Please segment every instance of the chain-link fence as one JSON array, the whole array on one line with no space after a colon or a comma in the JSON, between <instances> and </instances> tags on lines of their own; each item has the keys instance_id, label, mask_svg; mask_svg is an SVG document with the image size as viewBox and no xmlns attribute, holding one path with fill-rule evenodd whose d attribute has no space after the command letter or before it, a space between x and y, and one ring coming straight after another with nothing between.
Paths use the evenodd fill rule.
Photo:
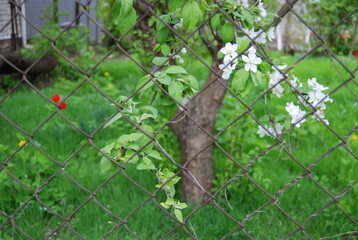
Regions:
<instances>
[{"instance_id":1,"label":"chain-link fence","mask_svg":"<svg viewBox=\"0 0 358 240\"><path fill-rule=\"evenodd\" d=\"M160 16L163 10L157 8L161 1L140 1L143 6L135 24L118 38L105 28L91 12L93 8L91 1L77 2L78 12L70 21L74 24L82 17L86 18L114 43L114 47L100 57L93 56L95 63L86 69L81 68L70 56L58 47L61 36L66 36L72 24L65 26L58 35L53 37L47 34L26 17L21 10L24 3L32 5L30 0L22 2L9 1L11 7L14 11L12 18L18 17L25 20L27 25L47 39L51 46L30 64L25 67L17 65L7 54L0 55L1 63L21 77L2 94L0 102L1 128L21 134L23 139L14 151L4 146L6 135L1 136L2 158L0 162L0 176L7 188L2 188L0 210L0 236L4 239L39 239L30 233L32 227L41 232L44 239L93 239L90 232L96 229L102 233L102 239L326 239L351 239L357 237L356 224L356 172L356 146L351 143L356 141L357 121L357 87L356 74L358 67L346 62L336 55L326 43L331 33L351 19L357 17L358 7L332 25L329 31L323 35L314 29L295 7L299 0L287 0L278 7L279 11L269 27L277 26L289 13L312 32L318 43L289 65L285 71L280 70L273 57L263 49L257 48L257 55L283 76L281 80L259 93L257 97L249 99L236 94L222 77L223 72L215 64L211 66L201 50L189 40L203 34L202 43L208 45L205 32L215 16L220 14L239 31L243 27L224 9L222 1L213 1L218 10L213 11L193 30L184 37ZM325 53L341 76L349 76L344 79L338 79L325 97L315 104L307 103L306 112L295 124L291 124L285 132L275 134L257 114L256 107L261 106L267 114L269 123L274 124L275 120L267 102L269 93L281 83L290 87L297 98L307 99L307 94L300 91L286 75L319 50ZM77 98L83 88L92 88L104 98L104 102L81 104L78 108L91 110L91 106L98 104L114 105L117 110L92 129L86 128L66 115L66 106L55 103L50 94L36 85L29 77L32 70L41 64L49 51L55 52L62 60L72 67L81 81L70 85L71 89L61 101L70 103L71 98ZM151 68L144 66L130 51L137 43L124 41L126 37L151 15L161 22L180 42L180 46L161 67ZM163 85L153 80L156 73L168 62L172 61L184 47L205 69L203 75L207 72L213 77L185 104L169 94ZM139 71L151 77L125 99L118 101L100 87L93 74L100 65L110 59L115 52L135 65ZM180 106L175 115L152 132L144 129L124 112L127 103L140 95L149 84L154 84L155 94L162 94ZM104 144L96 144L107 124L115 118L120 114L128 129L134 129L148 138L147 143L134 151L127 162L120 162L103 149ZM159 187L154 190L138 180L142 173L127 173L130 160L141 155L147 146L151 146L167 159L166 166L171 165L176 169L176 173L164 182L159 180ZM242 150L254 152L245 163L243 153L236 154L223 145L220 138L234 126L244 126L247 121L254 122L255 130L259 126L272 136L272 141L258 148ZM160 203L162 191L175 176L180 176L203 197L184 210L182 222ZM162 133L173 127L175 133L184 128L183 124L193 126L195 135L205 135L206 139L199 149L186 153L182 162L175 161L167 148L176 146L161 147ZM6 107L9 102L16 105L17 117L21 117L32 103L9 100L25 86L50 110L31 129L12 117ZM210 107L201 109L192 108L208 95L214 100L209 105L215 105L215 99L219 94L217 90L229 96L231 104L240 106L218 131L213 131L204 115L217 116ZM199 168L214 167L196 161L201 155L214 153L214 157L220 155L227 159L224 171L229 175L220 181L212 191L204 184L192 167L199 163ZM337 130L319 115L315 115L324 99L344 91L352 101L342 99L350 104L351 109L342 110L342 118L330 119L331 122L350 122L348 131ZM98 153L98 159L89 161L82 166L94 171L85 177L93 179L93 187L82 183L83 178L74 178L68 168L77 161L78 153L89 147ZM81 140L74 146L74 151L66 153L59 160L50 155L55 151L62 152L61 146L43 149L44 142L51 138L70 142L71 134L81 135ZM317 116L319 129L317 134L307 133L311 142L300 142L300 136L291 136L291 132L299 122ZM330 155L336 163L353 165L346 173L332 171L323 177L317 178L316 174L318 168L328 169ZM21 168L45 168L51 165L47 175L40 173L35 184L28 182L25 170L15 170ZM334 234L315 235L311 229L320 226L315 220L328 223L328 229L341 229ZM116 167L108 176L97 170L103 157ZM310 156L302 156L294 150L310 146L314 142L321 148ZM129 208L129 202L121 201L123 195L130 195L132 191L140 191L142 199L131 199L137 206ZM301 186L294 207L298 212L287 210L289 202L286 197ZM85 213L91 207L106 216L107 221L100 222ZM260 234L252 230L264 214L270 215ZM236 187L247 186L241 195L229 194L227 189L236 182L240 183ZM29 162L31 158L23 153L30 146L38 153L37 162ZM254 166L273 169L271 176L258 176ZM78 202L61 202L70 191L78 195ZM145 235L152 220L158 229L153 232L160 232L160 236ZM24 192L19 204L10 208L4 203L13 201L14 192L20 197ZM215 224L222 230L212 230L209 237L200 237L201 229L216 229ZM86 233L78 229L79 222L86 224L86 217L91 229ZM245 146L247 135L233 145L234 150ZM37 225L36 211L42 211L41 217L49 224ZM281 186L270 186L271 178L282 178ZM285 160L277 160L267 154L271 152L285 156ZM334 144L326 144L323 134L332 135ZM159 219L151 215L148 205L160 212ZM197 216L204 217L203 225L193 225ZM47 130L50 121L60 122L55 129ZM342 174L350 176L348 185L337 176ZM27 164L21 167L16 160L21 155ZM309 214L304 214L303 202L309 202ZM292 171L295 177L286 179L282 173ZM329 212L334 212L340 219L331 221ZM240 214L231 207L232 202L238 203ZM11 24L11 20L0 27L0 33ZM117 203L115 207L105 203L111 198ZM61 189L60 184L67 181L69 189ZM60 133L64 126L70 126L72 130ZM133 222L141 222L142 226L132 227ZM245 33L254 42L260 35L253 37ZM275 167L272 162L286 162ZM249 46L236 57L241 58ZM126 183L116 187L118 180ZM221 49L217 46L211 46L217 52ZM45 137L35 137L43 131ZM193 138L188 132L183 138ZM118 194L112 197L110 189ZM174 138L173 134L167 133L167 137ZM57 202L44 199L56 198ZM124 209L119 216L117 209ZM225 227L220 224L225 218ZM257 145L261 141L257 135ZM140 219L146 219L147 223L143 223ZM331 190L327 185L336 187ZM315 159L309 162L306 158Z\"/></svg>"}]
</instances>

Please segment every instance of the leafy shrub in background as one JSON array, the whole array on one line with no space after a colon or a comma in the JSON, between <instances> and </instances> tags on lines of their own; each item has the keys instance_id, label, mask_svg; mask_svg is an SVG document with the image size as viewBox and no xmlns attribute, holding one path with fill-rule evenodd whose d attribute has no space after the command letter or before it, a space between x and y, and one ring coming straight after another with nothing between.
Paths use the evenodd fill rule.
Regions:
<instances>
[{"instance_id":1,"label":"leafy shrub in background","mask_svg":"<svg viewBox=\"0 0 358 240\"><path fill-rule=\"evenodd\" d=\"M57 57L58 61L58 65L51 74L57 78L66 78L72 80L78 79L83 77L82 73L78 71L75 67L57 52L59 51L73 62L82 69L87 70L93 66L96 60L95 56L96 54L94 50L90 45L88 40L89 34L89 29L80 25L74 25L69 27L63 34L62 31L65 30L58 25L53 18L48 18L41 30L44 34L40 33L40 32L33 36L31 40L31 44L29 47L21 49L20 53L31 59L36 59L40 57L50 49L48 53ZM55 39L54 46L58 51L50 47L52 44L51 39ZM61 13L62 15L66 15L66 13Z\"/></svg>"}]
</instances>

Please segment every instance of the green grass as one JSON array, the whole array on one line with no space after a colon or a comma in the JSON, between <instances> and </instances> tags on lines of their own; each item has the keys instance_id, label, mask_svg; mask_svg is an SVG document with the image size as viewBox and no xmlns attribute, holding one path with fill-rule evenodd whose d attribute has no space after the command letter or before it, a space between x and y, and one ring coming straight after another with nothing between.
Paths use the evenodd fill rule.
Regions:
<instances>
[{"instance_id":1,"label":"green grass","mask_svg":"<svg viewBox=\"0 0 358 240\"><path fill-rule=\"evenodd\" d=\"M35 239L41 239L65 222L55 214L67 217L92 196L85 191L93 192L117 170L106 173L101 172L99 165L101 157L91 144L84 145L88 138L68 124L57 114L34 133L34 143L61 164L71 158L64 172L58 172L57 176L46 185L37 196L57 214L45 209L36 199L14 215L16 225ZM130 178L149 192L155 191L155 178L151 172L139 171L129 164L124 173L120 173L96 193L96 200L119 218L127 221L126 227L143 239L158 239L179 224L161 210L147 194L131 183ZM89 135L117 110L89 84L85 83L67 101L68 107L60 112ZM286 153L278 147L260 157L249 169L248 175L270 194L274 194L287 183L305 171ZM1 112L30 134L57 109L33 91L24 87L17 90L0 105ZM245 165L275 141L269 137L261 138L256 134L257 124L248 117L244 117L223 133L218 139L221 146L241 164ZM311 169L313 178L335 196L358 178L356 159L340 146ZM230 184L225 190L218 193L217 204L239 222L271 199L243 175ZM330 148L340 143L339 139L321 124L310 121L284 139L299 149L291 149L291 154L307 167ZM299 223L332 200L306 176L278 196L278 204ZM37 150L32 144L28 144L12 158L7 170L32 189L36 189L44 181L62 168ZM121 95L129 95L135 88L137 80L144 75L141 70L128 60L111 60L104 63L94 74L91 80L113 99ZM120 221L103 210L93 199L72 216L70 227L88 239L100 239ZM218 239L238 227L232 220L211 204L195 212L185 226L186 230L196 235L200 239ZM326 117L337 134L344 136L357 125L358 107L352 93L357 93L358 87L351 83L332 95L334 102L328 109ZM269 205L246 223L246 231L256 239L280 239L298 227L273 205ZM296 76L304 81L315 76L319 82L333 89L350 76L326 57L307 59L294 68ZM355 230L353 223L333 204L305 225L306 232L315 239ZM0 211L10 214L31 197L31 192L12 179L3 170L0 174ZM28 138L0 117L0 161L4 161L18 149L18 142ZM242 171L217 148L214 152L216 177L214 190L218 189L221 185ZM111 127L102 129L94 135L93 144L101 148L123 134L133 131L133 127L122 119ZM216 127L219 131L246 109L228 94L219 115ZM54 94L67 95L82 79L75 82L62 79L53 86L41 91L49 98ZM357 218L357 189L353 188L339 200L340 206L353 217ZM178 146L170 130L166 130L158 135L158 139L166 150L179 162ZM192 72L201 83L209 73L200 62L188 62ZM25 239L14 226L10 225L0 231L0 239ZM108 239L135 239L125 227L121 225ZM52 239L80 239L68 227L64 226ZM260 119L266 112L263 99L253 106L253 114ZM273 99L269 101L269 108L276 114L285 111L281 101ZM166 239L190 239L183 228L179 228ZM357 154L358 139L349 138L346 144ZM343 61L352 69L357 66L357 60L344 57ZM228 239L248 239L240 229ZM190 206L182 212L186 217L196 207ZM283 57L290 65L298 59L293 57ZM306 239L303 235L297 233L289 239ZM155 199L159 202L164 199L164 193L159 193ZM145 200L150 200L135 212L130 214ZM0 226L8 220L0 214ZM243 100L249 104L253 99L249 97ZM168 161L160 163L164 166L169 166ZM290 101L293 97L285 97L284 101ZM76 183L86 188L82 190ZM66 175L72 176L72 182ZM106 71L110 76L104 77Z\"/></svg>"}]
</instances>

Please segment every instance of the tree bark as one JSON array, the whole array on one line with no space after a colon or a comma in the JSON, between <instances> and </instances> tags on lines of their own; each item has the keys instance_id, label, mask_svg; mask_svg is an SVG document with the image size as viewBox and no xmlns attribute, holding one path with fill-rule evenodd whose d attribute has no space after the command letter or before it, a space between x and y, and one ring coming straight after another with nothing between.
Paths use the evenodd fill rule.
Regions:
<instances>
[{"instance_id":1,"label":"tree bark","mask_svg":"<svg viewBox=\"0 0 358 240\"><path fill-rule=\"evenodd\" d=\"M177 113L180 119L180 114L184 114L186 116L180 121L172 125L172 129L179 140L181 149L181 155L182 163L186 168L183 175L183 191L186 201L195 203L199 203L205 201L205 191L209 192L212 186L212 181L214 177L213 164L213 145L209 143L213 141L209 134L214 134L214 129L216 120L216 116L220 108L223 99L226 93L226 89L217 81L217 77L214 73L210 73L207 80L207 84L213 81L216 81L212 84L203 92L200 95L187 105L187 111L183 113L179 109ZM213 66L212 64L213 69L218 69L218 61L214 61ZM207 131L207 133L198 127L198 125Z\"/></svg>"}]
</instances>

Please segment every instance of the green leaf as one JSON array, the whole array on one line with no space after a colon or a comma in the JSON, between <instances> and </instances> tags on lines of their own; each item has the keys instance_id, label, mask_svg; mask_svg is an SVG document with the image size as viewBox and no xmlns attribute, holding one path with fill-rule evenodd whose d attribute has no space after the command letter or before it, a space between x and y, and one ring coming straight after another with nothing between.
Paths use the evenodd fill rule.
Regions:
<instances>
[{"instance_id":1,"label":"green leaf","mask_svg":"<svg viewBox=\"0 0 358 240\"><path fill-rule=\"evenodd\" d=\"M139 170L153 170L157 168L153 165L155 164L151 164L147 165L144 163L140 163L136 168Z\"/></svg>"},{"instance_id":2,"label":"green leaf","mask_svg":"<svg viewBox=\"0 0 358 240\"><path fill-rule=\"evenodd\" d=\"M142 106L141 111L147 111L151 112L156 118L158 115L158 110L155 108L151 106L147 106L149 105L143 107Z\"/></svg>"},{"instance_id":3,"label":"green leaf","mask_svg":"<svg viewBox=\"0 0 358 240\"><path fill-rule=\"evenodd\" d=\"M166 42L167 41L169 37L170 31L169 29L165 27L165 28L158 30L156 34L156 38L158 42L158 43L162 44Z\"/></svg>"},{"instance_id":4,"label":"green leaf","mask_svg":"<svg viewBox=\"0 0 358 240\"><path fill-rule=\"evenodd\" d=\"M149 157L152 157L156 159L161 160L162 158L159 153L159 152L155 150L151 150L148 154Z\"/></svg>"},{"instance_id":5,"label":"green leaf","mask_svg":"<svg viewBox=\"0 0 358 240\"><path fill-rule=\"evenodd\" d=\"M128 14L131 9L133 6L133 0L120 0L121 4L121 14Z\"/></svg>"},{"instance_id":6,"label":"green leaf","mask_svg":"<svg viewBox=\"0 0 358 240\"><path fill-rule=\"evenodd\" d=\"M116 143L115 142L108 145L101 149L102 152L106 154L111 154L112 149L113 149Z\"/></svg>"},{"instance_id":7,"label":"green leaf","mask_svg":"<svg viewBox=\"0 0 358 240\"><path fill-rule=\"evenodd\" d=\"M135 25L137 18L136 12L134 8L133 7L126 13L122 13L122 9L124 8L121 9L121 13L118 18L118 25L119 31L122 35L128 31L133 25Z\"/></svg>"},{"instance_id":8,"label":"green leaf","mask_svg":"<svg viewBox=\"0 0 358 240\"><path fill-rule=\"evenodd\" d=\"M256 76L257 82L258 84L261 89L265 89L267 84L265 75L264 75L259 71L257 71Z\"/></svg>"},{"instance_id":9,"label":"green leaf","mask_svg":"<svg viewBox=\"0 0 358 240\"><path fill-rule=\"evenodd\" d=\"M232 82L231 87L236 94L242 93L244 91L247 81L247 80L249 76L249 72L245 71L245 69L241 68L243 69L238 70L235 74L232 80Z\"/></svg>"},{"instance_id":10,"label":"green leaf","mask_svg":"<svg viewBox=\"0 0 358 240\"><path fill-rule=\"evenodd\" d=\"M134 164L135 163L137 162L139 158L138 155L134 155L135 153L135 151L129 150L127 152L126 150L125 156L119 159L125 162L127 162L130 158L130 163Z\"/></svg>"},{"instance_id":11,"label":"green leaf","mask_svg":"<svg viewBox=\"0 0 358 240\"><path fill-rule=\"evenodd\" d=\"M156 80L163 84L168 85L172 84L171 83L171 79L166 73L162 72L157 76Z\"/></svg>"},{"instance_id":12,"label":"green leaf","mask_svg":"<svg viewBox=\"0 0 358 240\"><path fill-rule=\"evenodd\" d=\"M172 66L171 66L166 70L166 74L188 74L186 70L182 67L181 66L174 65Z\"/></svg>"},{"instance_id":13,"label":"green leaf","mask_svg":"<svg viewBox=\"0 0 358 240\"><path fill-rule=\"evenodd\" d=\"M117 114L109 121L104 125L104 129L105 128L109 126L122 117L122 115L123 114L119 113Z\"/></svg>"},{"instance_id":14,"label":"green leaf","mask_svg":"<svg viewBox=\"0 0 358 240\"><path fill-rule=\"evenodd\" d=\"M165 208L165 209L169 209L171 207L169 205L163 202L159 204Z\"/></svg>"},{"instance_id":15,"label":"green leaf","mask_svg":"<svg viewBox=\"0 0 358 240\"><path fill-rule=\"evenodd\" d=\"M216 14L216 15L212 17L210 21L211 23L212 28L215 30L217 29L220 24L220 16L221 18L220 14Z\"/></svg>"},{"instance_id":16,"label":"green leaf","mask_svg":"<svg viewBox=\"0 0 358 240\"><path fill-rule=\"evenodd\" d=\"M136 90L140 88L143 85L150 79L151 79L151 76L149 75L147 75L143 77L138 81L137 85ZM151 87L154 83L151 81L147 83L139 92L141 92Z\"/></svg>"},{"instance_id":17,"label":"green leaf","mask_svg":"<svg viewBox=\"0 0 358 240\"><path fill-rule=\"evenodd\" d=\"M242 10L241 12L245 19L248 23L249 24L252 26L253 26L254 21L253 17L250 12L249 12L246 10Z\"/></svg>"},{"instance_id":18,"label":"green leaf","mask_svg":"<svg viewBox=\"0 0 358 240\"><path fill-rule=\"evenodd\" d=\"M234 31L234 27L232 23L227 23L223 25L221 29L219 29L219 32L221 36L223 41L226 42L231 42L235 37Z\"/></svg>"},{"instance_id":19,"label":"green leaf","mask_svg":"<svg viewBox=\"0 0 358 240\"><path fill-rule=\"evenodd\" d=\"M251 71L250 72L251 78L255 86L259 85L258 84L256 76L256 73L255 73Z\"/></svg>"},{"instance_id":20,"label":"green leaf","mask_svg":"<svg viewBox=\"0 0 358 240\"><path fill-rule=\"evenodd\" d=\"M207 2L205 1L207 0L200 0L201 4L201 6L205 9L209 11L211 11L211 9Z\"/></svg>"},{"instance_id":21,"label":"green leaf","mask_svg":"<svg viewBox=\"0 0 358 240\"><path fill-rule=\"evenodd\" d=\"M182 203L178 202L175 206L175 208L180 209L182 209L187 208L187 204L186 203Z\"/></svg>"},{"instance_id":22,"label":"green leaf","mask_svg":"<svg viewBox=\"0 0 358 240\"><path fill-rule=\"evenodd\" d=\"M140 118L142 121L148 118L156 119L156 117L152 114L145 113L143 114L142 115Z\"/></svg>"},{"instance_id":23,"label":"green leaf","mask_svg":"<svg viewBox=\"0 0 358 240\"><path fill-rule=\"evenodd\" d=\"M182 15L184 22L184 24L189 30L194 28L202 21L203 15L202 11L201 11L199 6L198 3L193 0L190 0L183 6L182 11Z\"/></svg>"},{"instance_id":24,"label":"green leaf","mask_svg":"<svg viewBox=\"0 0 358 240\"><path fill-rule=\"evenodd\" d=\"M165 57L154 57L152 61L153 63L154 64L158 66L160 66L164 64L164 62L169 58Z\"/></svg>"},{"instance_id":25,"label":"green leaf","mask_svg":"<svg viewBox=\"0 0 358 240\"><path fill-rule=\"evenodd\" d=\"M161 47L161 52L164 56L168 56L170 53L170 48L167 44L163 44Z\"/></svg>"},{"instance_id":26,"label":"green leaf","mask_svg":"<svg viewBox=\"0 0 358 240\"><path fill-rule=\"evenodd\" d=\"M181 8L183 4L183 1L181 0L169 0L168 5L168 7L169 11L174 12L177 10L175 9Z\"/></svg>"},{"instance_id":27,"label":"green leaf","mask_svg":"<svg viewBox=\"0 0 358 240\"><path fill-rule=\"evenodd\" d=\"M144 164L148 165L152 164L152 161L147 157L143 157L143 160Z\"/></svg>"},{"instance_id":28,"label":"green leaf","mask_svg":"<svg viewBox=\"0 0 358 240\"><path fill-rule=\"evenodd\" d=\"M183 222L183 217L182 212L178 209L174 209L174 213L176 218L181 222Z\"/></svg>"},{"instance_id":29,"label":"green leaf","mask_svg":"<svg viewBox=\"0 0 358 240\"><path fill-rule=\"evenodd\" d=\"M174 199L172 198L168 198L165 203L169 205L174 205L175 203Z\"/></svg>"},{"instance_id":30,"label":"green leaf","mask_svg":"<svg viewBox=\"0 0 358 240\"><path fill-rule=\"evenodd\" d=\"M241 96L244 97L249 93L252 87L253 86L252 81L247 81L247 83L243 91L241 92Z\"/></svg>"},{"instance_id":31,"label":"green leaf","mask_svg":"<svg viewBox=\"0 0 358 240\"><path fill-rule=\"evenodd\" d=\"M246 37L242 37L237 39L238 48L238 52L241 52L245 50L250 44L250 39L249 39Z\"/></svg>"},{"instance_id":32,"label":"green leaf","mask_svg":"<svg viewBox=\"0 0 358 240\"><path fill-rule=\"evenodd\" d=\"M171 185L175 185L181 178L178 176L175 177L171 180L170 180L168 184Z\"/></svg>"},{"instance_id":33,"label":"green leaf","mask_svg":"<svg viewBox=\"0 0 358 240\"><path fill-rule=\"evenodd\" d=\"M164 15L160 16L160 18L162 20L157 19L156 26L157 31L161 30L165 28L169 30L165 24L163 22L167 23L168 24L169 24L171 19L169 15Z\"/></svg>"},{"instance_id":34,"label":"green leaf","mask_svg":"<svg viewBox=\"0 0 358 240\"><path fill-rule=\"evenodd\" d=\"M169 89L169 94L176 100L180 103L182 101L183 97L182 95L184 88L181 82L175 81L173 81L169 86L168 91Z\"/></svg>"},{"instance_id":35,"label":"green leaf","mask_svg":"<svg viewBox=\"0 0 358 240\"><path fill-rule=\"evenodd\" d=\"M105 157L102 157L101 161L100 162L100 170L105 173L106 172L107 172L112 168L112 164L110 160Z\"/></svg>"},{"instance_id":36,"label":"green leaf","mask_svg":"<svg viewBox=\"0 0 358 240\"><path fill-rule=\"evenodd\" d=\"M190 87L194 90L194 92L199 90L199 85L195 77L191 75L187 75L189 76L183 76L183 77L187 82Z\"/></svg>"},{"instance_id":37,"label":"green leaf","mask_svg":"<svg viewBox=\"0 0 358 240\"><path fill-rule=\"evenodd\" d=\"M138 140L142 137L143 137L143 133L132 133L131 135L130 133L126 139L126 141L129 141L130 142Z\"/></svg>"}]
</instances>

